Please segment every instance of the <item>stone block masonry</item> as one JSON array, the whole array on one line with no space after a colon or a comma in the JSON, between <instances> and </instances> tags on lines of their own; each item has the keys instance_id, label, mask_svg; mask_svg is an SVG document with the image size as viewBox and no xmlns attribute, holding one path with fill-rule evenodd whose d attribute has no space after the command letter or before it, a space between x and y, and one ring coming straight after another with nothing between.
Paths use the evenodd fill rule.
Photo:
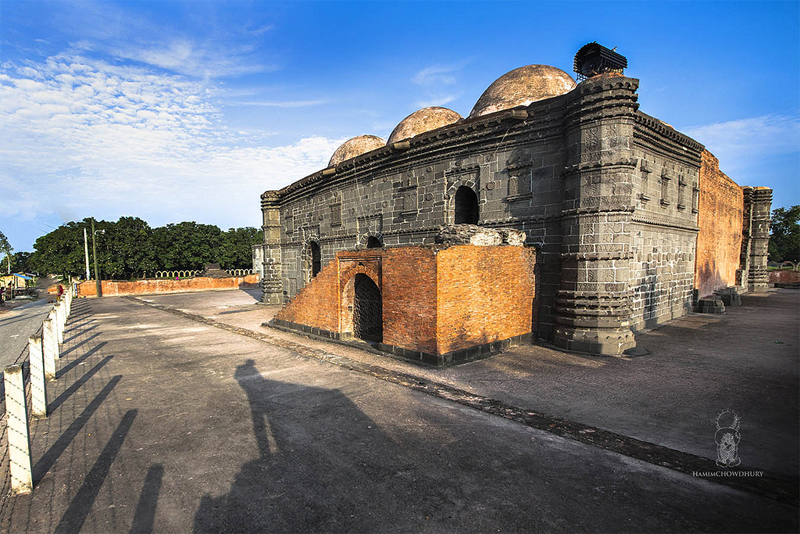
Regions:
<instances>
[{"instance_id":1,"label":"stone block masonry","mask_svg":"<svg viewBox=\"0 0 800 534\"><path fill-rule=\"evenodd\" d=\"M507 346L530 338L533 313L535 252L530 248L518 246L427 245L339 252L322 270L275 318L275 324L331 338L349 339L354 337L355 307L354 280L357 275L367 275L379 288L382 307L382 341L374 344L378 349L409 359L442 366L487 356Z\"/></svg>"}]
</instances>

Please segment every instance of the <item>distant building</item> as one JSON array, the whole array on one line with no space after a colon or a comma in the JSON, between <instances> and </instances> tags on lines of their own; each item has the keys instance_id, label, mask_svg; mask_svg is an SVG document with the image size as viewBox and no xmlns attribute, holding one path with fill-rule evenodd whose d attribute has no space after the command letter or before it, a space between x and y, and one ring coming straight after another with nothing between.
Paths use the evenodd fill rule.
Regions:
<instances>
[{"instance_id":1,"label":"distant building","mask_svg":"<svg viewBox=\"0 0 800 534\"><path fill-rule=\"evenodd\" d=\"M766 256L772 190L739 186L719 171L717 160L702 145L663 122L638 110L637 95L639 80L622 75L625 58L594 43L583 48L575 58L580 84L564 71L545 65L527 65L501 76L482 95L467 118L439 106L413 112L394 129L387 142L374 136L354 137L336 150L327 167L277 191L262 194L264 244L261 251L263 302L284 305L342 250L432 244L441 226L466 223L488 228L523 230L536 253L536 297L531 332L570 350L617 355L634 345L634 332L686 314L696 299L730 285L743 292L767 289Z\"/></svg>"}]
</instances>

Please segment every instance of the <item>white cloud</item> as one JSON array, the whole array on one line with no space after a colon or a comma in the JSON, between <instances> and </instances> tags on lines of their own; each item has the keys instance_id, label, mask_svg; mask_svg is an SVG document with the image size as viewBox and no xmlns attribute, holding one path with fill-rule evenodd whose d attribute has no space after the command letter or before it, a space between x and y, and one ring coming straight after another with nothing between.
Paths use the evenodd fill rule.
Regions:
<instances>
[{"instance_id":1,"label":"white cloud","mask_svg":"<svg viewBox=\"0 0 800 534\"><path fill-rule=\"evenodd\" d=\"M328 100L304 100L302 101L241 101L237 102L235 101L228 103L232 105L257 106L264 107L287 108L295 108L308 107L327 104Z\"/></svg>"},{"instance_id":2,"label":"white cloud","mask_svg":"<svg viewBox=\"0 0 800 534\"><path fill-rule=\"evenodd\" d=\"M454 74L466 66L469 62L463 61L459 63L450 65L438 65L427 67L417 72L412 79L413 83L420 85L451 85L455 84L457 80Z\"/></svg>"},{"instance_id":3,"label":"white cloud","mask_svg":"<svg viewBox=\"0 0 800 534\"><path fill-rule=\"evenodd\" d=\"M414 109L436 106L443 106L458 99L461 95L460 93L458 94L449 94L434 96L424 100L418 101L414 104Z\"/></svg>"},{"instance_id":4,"label":"white cloud","mask_svg":"<svg viewBox=\"0 0 800 534\"><path fill-rule=\"evenodd\" d=\"M231 131L221 123L215 88L177 76L153 74L143 68L115 65L78 55L62 54L38 63L31 62L18 66L4 64L0 80L0 180L3 184L4 216L34 220L50 213L72 213L78 218L91 215L115 219L122 215L140 216L155 224L193 219L223 226L257 226L260 220L259 194L265 190L279 188L325 166L331 154L342 141L313 136L288 145L273 147L257 146L274 131Z\"/></svg>"},{"instance_id":5,"label":"white cloud","mask_svg":"<svg viewBox=\"0 0 800 534\"><path fill-rule=\"evenodd\" d=\"M681 129L681 131L702 143L720 160L720 164L727 172L731 172L755 166L766 157L800 152L800 117L781 115L765 115L755 117Z\"/></svg>"}]
</instances>

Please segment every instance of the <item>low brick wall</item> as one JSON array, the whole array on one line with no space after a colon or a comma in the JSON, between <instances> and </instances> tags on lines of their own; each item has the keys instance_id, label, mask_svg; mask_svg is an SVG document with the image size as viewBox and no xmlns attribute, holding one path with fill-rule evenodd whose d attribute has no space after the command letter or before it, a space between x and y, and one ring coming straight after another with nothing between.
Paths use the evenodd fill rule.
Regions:
<instances>
[{"instance_id":1,"label":"low brick wall","mask_svg":"<svg viewBox=\"0 0 800 534\"><path fill-rule=\"evenodd\" d=\"M787 284L800 283L800 271L780 270L774 270L769 272L769 278L768 280L769 284L773 284L778 283Z\"/></svg>"},{"instance_id":2,"label":"low brick wall","mask_svg":"<svg viewBox=\"0 0 800 534\"><path fill-rule=\"evenodd\" d=\"M165 293L236 289L259 284L259 274L251 274L243 277L231 277L221 278L199 277L178 280L168 279L149 279L134 281L123 281L105 280L101 281L103 296L120 296ZM96 297L96 283L92 279L78 285L78 297Z\"/></svg>"},{"instance_id":3,"label":"low brick wall","mask_svg":"<svg viewBox=\"0 0 800 534\"><path fill-rule=\"evenodd\" d=\"M504 347L531 338L535 254L532 249L514 246L413 246L338 252L335 258L276 315L273 324L333 339L348 339L353 336L354 278L359 273L368 275L380 289L382 303L382 341L377 348L407 358L437 365L445 365L486 356Z\"/></svg>"}]
</instances>

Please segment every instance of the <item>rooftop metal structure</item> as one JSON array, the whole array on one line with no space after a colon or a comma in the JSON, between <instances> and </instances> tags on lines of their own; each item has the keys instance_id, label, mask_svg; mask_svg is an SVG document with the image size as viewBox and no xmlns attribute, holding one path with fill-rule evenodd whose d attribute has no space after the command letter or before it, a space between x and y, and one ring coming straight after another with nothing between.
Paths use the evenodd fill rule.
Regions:
<instances>
[{"instance_id":1,"label":"rooftop metal structure","mask_svg":"<svg viewBox=\"0 0 800 534\"><path fill-rule=\"evenodd\" d=\"M592 42L583 46L576 54L574 60L574 72L576 72L579 81L604 73L611 72L622 73L623 69L627 67L627 59L613 50L605 47L596 42Z\"/></svg>"}]
</instances>

